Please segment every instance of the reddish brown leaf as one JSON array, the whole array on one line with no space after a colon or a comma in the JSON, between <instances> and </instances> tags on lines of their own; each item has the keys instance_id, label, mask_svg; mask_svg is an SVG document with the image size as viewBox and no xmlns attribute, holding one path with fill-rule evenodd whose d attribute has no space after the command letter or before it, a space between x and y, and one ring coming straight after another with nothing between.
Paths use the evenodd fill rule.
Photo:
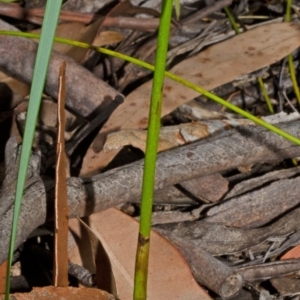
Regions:
<instances>
[{"instance_id":1,"label":"reddish brown leaf","mask_svg":"<svg viewBox=\"0 0 300 300\"><path fill-rule=\"evenodd\" d=\"M281 260L290 259L296 258L300 258L300 245L297 245L287 252L281 257Z\"/></svg>"},{"instance_id":2,"label":"reddish brown leaf","mask_svg":"<svg viewBox=\"0 0 300 300\"><path fill-rule=\"evenodd\" d=\"M93 215L89 217L89 222L91 229L101 242L107 253L110 258L117 285L118 297L125 300L132 299L135 258L138 232L138 222L127 215L114 208ZM150 258L148 280L148 300L185 299L194 300L198 299L207 300L211 300L207 293L198 285L194 279L188 266L179 251L163 237L153 231L151 235ZM81 264L85 257L79 257L76 245L69 253L69 257L72 262ZM77 239L81 237L78 225L78 220L73 219L69 221L70 226L77 235Z\"/></svg>"},{"instance_id":3,"label":"reddish brown leaf","mask_svg":"<svg viewBox=\"0 0 300 300\"><path fill-rule=\"evenodd\" d=\"M68 204L67 197L66 174L66 167L67 165L66 160L64 135L65 127L65 116L64 112L65 100L65 71L66 65L64 62L60 68L58 101L58 126L57 149L56 177L55 196L55 229L54 233L55 243L55 253L53 277L54 277L54 285L57 286L64 287L68 286L68 249L67 251L68 243Z\"/></svg>"},{"instance_id":4,"label":"reddish brown leaf","mask_svg":"<svg viewBox=\"0 0 300 300\"><path fill-rule=\"evenodd\" d=\"M7 265L7 261L4 261L0 266L0 294L4 294L5 293L6 285L6 277Z\"/></svg>"}]
</instances>

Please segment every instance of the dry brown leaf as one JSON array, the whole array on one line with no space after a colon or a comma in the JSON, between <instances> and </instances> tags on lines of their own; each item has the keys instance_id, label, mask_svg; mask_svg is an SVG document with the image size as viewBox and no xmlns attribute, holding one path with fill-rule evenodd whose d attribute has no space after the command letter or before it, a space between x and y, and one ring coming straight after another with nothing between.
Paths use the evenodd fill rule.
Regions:
<instances>
[{"instance_id":1,"label":"dry brown leaf","mask_svg":"<svg viewBox=\"0 0 300 300\"><path fill-rule=\"evenodd\" d=\"M162 127L160 131L158 148L158 152L166 150L185 144L199 140L228 129L232 127L248 125L254 125L254 123L247 119L225 119L223 120L215 120L178 124L180 125ZM144 152L146 147L147 131L139 129L126 129L108 134L103 149L105 153L113 150L117 150L124 146L129 145L138 148ZM279 113L261 118L269 123L274 124L282 122L286 122L299 119L300 116L298 112L287 114L283 112Z\"/></svg>"},{"instance_id":2,"label":"dry brown leaf","mask_svg":"<svg viewBox=\"0 0 300 300\"><path fill-rule=\"evenodd\" d=\"M283 255L280 259L283 260L287 259L300 258L300 245L298 245L294 247Z\"/></svg>"},{"instance_id":3,"label":"dry brown leaf","mask_svg":"<svg viewBox=\"0 0 300 300\"><path fill-rule=\"evenodd\" d=\"M56 31L56 36L74 40L90 44L97 46L101 46L110 45L121 41L125 38L121 33L113 31L105 31L101 32L97 35L99 27L100 27L103 20L99 19L89 25L88 26L82 23L76 22L68 22L59 24ZM53 49L74 59L75 61L80 62L84 57L89 50L80 48L65 44L55 43Z\"/></svg>"},{"instance_id":4,"label":"dry brown leaf","mask_svg":"<svg viewBox=\"0 0 300 300\"><path fill-rule=\"evenodd\" d=\"M124 36L120 33L116 31L103 31L98 35L96 36L93 42L93 45L100 47L100 46L104 46L113 44L121 42L124 38Z\"/></svg>"},{"instance_id":5,"label":"dry brown leaf","mask_svg":"<svg viewBox=\"0 0 300 300\"><path fill-rule=\"evenodd\" d=\"M98 30L102 22L102 19L99 19L87 26L85 24L76 22L71 22L59 24L56 32L56 36L61 37L99 46L109 45L115 43L122 41L124 37L119 33L111 31L107 32L101 32L97 37ZM65 44L55 43L53 49L72 58L77 62L81 62L84 57L89 50L87 49L80 48ZM94 41L96 38L96 42Z\"/></svg>"},{"instance_id":6,"label":"dry brown leaf","mask_svg":"<svg viewBox=\"0 0 300 300\"><path fill-rule=\"evenodd\" d=\"M47 287L38 288L34 288L30 293L17 293L13 294L13 298L10 299L21 300L35 300L39 299L46 300L85 300L89 299L98 300L118 300L104 291L98 289L84 288L64 287L66 288L49 286ZM4 294L2 297L0 294L0 300L4 300Z\"/></svg>"},{"instance_id":7,"label":"dry brown leaf","mask_svg":"<svg viewBox=\"0 0 300 300\"><path fill-rule=\"evenodd\" d=\"M89 223L92 230L101 242L110 258L117 285L118 297L123 300L127 300L132 299L135 258L138 232L138 224L134 219L114 208L93 215L89 217ZM194 300L192 299L212 300L210 296L198 285L194 279L188 266L179 251L163 237L152 231L151 236L150 256L148 282L148 300L185 299ZM80 264L82 258L72 254L78 252L76 245L69 252L69 257L72 262ZM69 222L70 228L80 236L78 220L73 219Z\"/></svg>"},{"instance_id":8,"label":"dry brown leaf","mask_svg":"<svg viewBox=\"0 0 300 300\"><path fill-rule=\"evenodd\" d=\"M300 31L298 25L290 23L281 23L277 24L270 24L255 28L218 44L211 46L199 54L183 61L169 71L188 80L208 90L215 88L256 70L262 68L278 61L296 49L300 44ZM127 96L124 103L113 113L89 149L85 158L81 172L83 176L90 175L97 172L102 169L111 161L118 151L112 151L108 153L101 151L103 146L103 140L108 132L112 132L120 129L139 129L146 128L148 124L148 115L151 93L152 81L149 81L138 88ZM171 80L166 77L163 92L163 98L162 115L166 115L182 104L198 96L198 93Z\"/></svg>"},{"instance_id":9,"label":"dry brown leaf","mask_svg":"<svg viewBox=\"0 0 300 300\"><path fill-rule=\"evenodd\" d=\"M208 122L200 122L186 123L178 125L162 127L160 132L158 148L158 152L166 150L205 138L214 133L230 128L230 126L253 124L253 122L246 119L238 119L234 120L216 120ZM138 129L134 130L126 129L109 134L106 139L103 149L106 152L119 149L124 146L131 145L145 152L147 135L147 131Z\"/></svg>"},{"instance_id":10,"label":"dry brown leaf","mask_svg":"<svg viewBox=\"0 0 300 300\"><path fill-rule=\"evenodd\" d=\"M45 141L52 145L54 141L54 135L56 135L56 129L58 120L57 115L57 103L52 100L48 98L43 98L39 112L37 128L35 138L34 146L36 146L36 142L40 143L41 140ZM19 132L24 130L25 122L25 113L27 110L28 105L28 101L23 101L14 109L13 113L16 118L14 117L13 127L12 127L11 131L15 136L19 136ZM73 136L79 126L86 122L83 118L76 116L66 109L65 110L66 122L66 126L64 135L66 141L69 141Z\"/></svg>"},{"instance_id":11,"label":"dry brown leaf","mask_svg":"<svg viewBox=\"0 0 300 300\"><path fill-rule=\"evenodd\" d=\"M39 114L39 118L38 120L40 125L46 125L44 126L55 128L57 125L58 120L57 113L57 103L53 101L50 99L44 98L41 104L41 106ZM66 127L66 131L69 132L73 130L77 126L79 121L77 117L66 109L64 111L66 120L67 122ZM70 137L66 136L67 141Z\"/></svg>"},{"instance_id":12,"label":"dry brown leaf","mask_svg":"<svg viewBox=\"0 0 300 300\"><path fill-rule=\"evenodd\" d=\"M92 43L95 37L102 22L102 19L99 19L87 26L85 24L77 22L68 22L59 24L57 27L55 36L65 38L82 42L87 43ZM58 43L54 43L53 49L72 58L77 62L80 62L85 56L88 50L89 49L84 49L76 47L69 45ZM35 33L40 33L40 29L33 31Z\"/></svg>"},{"instance_id":13,"label":"dry brown leaf","mask_svg":"<svg viewBox=\"0 0 300 300\"><path fill-rule=\"evenodd\" d=\"M54 257L53 280L56 287L68 287L68 254L67 250L68 244L68 204L67 195L66 174L67 160L66 162L65 143L64 135L65 129L65 99L66 95L65 78L66 63L63 61L59 71L59 80L58 103L57 107L58 123L57 145L56 150L57 158L55 172L56 177L55 180L55 200L54 239L55 244Z\"/></svg>"},{"instance_id":14,"label":"dry brown leaf","mask_svg":"<svg viewBox=\"0 0 300 300\"><path fill-rule=\"evenodd\" d=\"M78 230L80 229L81 233L84 238L77 242L77 247L75 251L72 252L72 257L69 256L70 260L74 257L80 257L80 254L76 250L82 251L86 251L87 247L91 250L91 255L85 256L84 260L84 264L87 264L87 259L90 260L88 263L90 265L89 269L92 273L96 273L96 283L97 287L112 294L116 296L117 292L115 278L113 273L111 264L108 256L101 242L97 236L86 223L82 220L78 218L79 221L77 229ZM88 223L88 218L85 218L87 221ZM79 262L83 263L82 261Z\"/></svg>"},{"instance_id":15,"label":"dry brown leaf","mask_svg":"<svg viewBox=\"0 0 300 300\"><path fill-rule=\"evenodd\" d=\"M30 90L29 85L9 75L5 72L4 71L0 71L0 82L5 83L9 86L9 88L13 91L18 95L22 97L28 95ZM11 102L11 107L13 107L19 103L17 102L18 103L13 102L12 104Z\"/></svg>"},{"instance_id":16,"label":"dry brown leaf","mask_svg":"<svg viewBox=\"0 0 300 300\"><path fill-rule=\"evenodd\" d=\"M7 260L3 262L0 266L0 294L4 294L6 289L6 278L7 264Z\"/></svg>"},{"instance_id":17,"label":"dry brown leaf","mask_svg":"<svg viewBox=\"0 0 300 300\"><path fill-rule=\"evenodd\" d=\"M220 173L217 173L205 176L204 176L187 181L180 183L180 186L186 190L186 191L205 202L216 202L220 200L228 191L228 187L229 183L227 179L225 179Z\"/></svg>"}]
</instances>

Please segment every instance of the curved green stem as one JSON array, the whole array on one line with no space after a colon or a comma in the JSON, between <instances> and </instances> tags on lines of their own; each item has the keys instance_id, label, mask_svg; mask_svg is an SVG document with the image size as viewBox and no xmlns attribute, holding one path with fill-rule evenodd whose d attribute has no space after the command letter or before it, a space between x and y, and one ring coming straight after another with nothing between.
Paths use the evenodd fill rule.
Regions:
<instances>
[{"instance_id":1,"label":"curved green stem","mask_svg":"<svg viewBox=\"0 0 300 300\"><path fill-rule=\"evenodd\" d=\"M266 128L294 143L300 146L300 139L299 139L280 129L264 121L245 111L221 98L186 80L176 75L166 71L165 76L194 90L212 100L241 115ZM100 47L93 46L86 43L60 38L54 38L54 41L75 46L81 47L81 48L94 50L99 52L105 54L122 59L140 66L152 71L156 68L150 64L140 60L121 53ZM6 31L0 30L0 34L6 35L19 36L37 39L41 38L39 34L35 34L19 32L15 31Z\"/></svg>"}]
</instances>

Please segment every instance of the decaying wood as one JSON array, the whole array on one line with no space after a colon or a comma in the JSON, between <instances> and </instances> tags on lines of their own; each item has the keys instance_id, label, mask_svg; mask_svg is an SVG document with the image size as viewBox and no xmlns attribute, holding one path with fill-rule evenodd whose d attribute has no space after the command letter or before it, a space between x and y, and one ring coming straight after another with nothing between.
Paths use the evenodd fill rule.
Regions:
<instances>
[{"instance_id":1,"label":"decaying wood","mask_svg":"<svg viewBox=\"0 0 300 300\"><path fill-rule=\"evenodd\" d=\"M166 187L194 178L242 166L258 163L280 161L284 159L300 156L300 148L294 144L260 127L250 125L237 127L205 140L158 154L156 174L155 190L160 190ZM69 178L67 182L69 207L69 217L84 216L126 202L139 200L141 192L143 165L143 161L139 161L89 178ZM46 211L38 208L38 202L43 209L46 203L46 196L50 207L47 212L48 219L52 217L50 209L52 205L53 195L53 182L46 185L47 195L42 187L42 182L30 186L24 195L24 206L29 206L29 210L38 210L28 216L29 225L23 224L19 229L16 245L20 245L27 237L32 230L45 222L46 216ZM7 190L6 194L2 191L1 207L3 202L8 204L5 209L1 209L3 215L0 220L1 235L0 254L0 263L6 258L12 213L11 209L14 190ZM290 122L278 126L282 129L296 136L300 137L300 122ZM9 168L13 167L14 161L8 157L17 145L8 147L6 154ZM295 193L299 192L300 184L295 186ZM33 188L34 192L28 193ZM26 198L27 192L30 197ZM23 211L23 216L27 215Z\"/></svg>"},{"instance_id":2,"label":"decaying wood","mask_svg":"<svg viewBox=\"0 0 300 300\"><path fill-rule=\"evenodd\" d=\"M283 276L288 275L292 273L298 272L300 268L300 259L288 259L284 260L276 261L268 263L260 264L253 266L246 267L236 268L236 271L240 273L243 277L245 281L250 282L254 282L263 281L271 278Z\"/></svg>"},{"instance_id":3,"label":"decaying wood","mask_svg":"<svg viewBox=\"0 0 300 300\"><path fill-rule=\"evenodd\" d=\"M240 183L235 185L226 196L224 199L227 200L231 198L239 196L248 192L252 190L260 188L266 185L267 184L277 180L290 178L296 176L300 173L300 167L296 167L294 168L280 170L267 173L264 175L246 180L245 180Z\"/></svg>"},{"instance_id":4,"label":"decaying wood","mask_svg":"<svg viewBox=\"0 0 300 300\"><path fill-rule=\"evenodd\" d=\"M248 229L229 227L219 224L213 223L209 223L205 221L188 222L168 224L156 225L156 231L164 230L164 235L174 237L190 239L194 245L205 250L214 255L224 255L243 251L248 249L265 241L269 238L276 236L283 236L291 234L300 227L298 222L300 215L300 209L298 208L288 214L282 217L277 221L268 226L260 228Z\"/></svg>"},{"instance_id":5,"label":"decaying wood","mask_svg":"<svg viewBox=\"0 0 300 300\"><path fill-rule=\"evenodd\" d=\"M59 68L63 61L67 61L66 76L66 105L83 117L87 117L97 110L105 109L107 104L105 99L114 99L119 93L114 89L68 57L53 51L45 86L45 92L52 97L57 99ZM17 37L0 35L0 67L7 71L11 75L31 84L34 64L37 50L37 43L29 39ZM16 30L16 28L1 20L0 25L1 30Z\"/></svg>"},{"instance_id":6,"label":"decaying wood","mask_svg":"<svg viewBox=\"0 0 300 300\"><path fill-rule=\"evenodd\" d=\"M265 259L267 259L273 256L276 256L280 254L285 252L286 250L291 249L291 248L300 244L300 230L297 230L297 231L288 237L286 239L280 246L272 251L268 251L270 252L265 256ZM262 259L261 260L262 262Z\"/></svg>"},{"instance_id":7,"label":"decaying wood","mask_svg":"<svg viewBox=\"0 0 300 300\"><path fill-rule=\"evenodd\" d=\"M235 295L239 292L243 285L243 279L241 275L232 268L228 267L210 254L204 250L196 246L191 242L185 239L177 237L173 235L168 235L165 231L160 231L160 233L166 236L180 251L189 265L194 276L197 281L210 289L219 295L224 299L231 297Z\"/></svg>"},{"instance_id":8,"label":"decaying wood","mask_svg":"<svg viewBox=\"0 0 300 300\"><path fill-rule=\"evenodd\" d=\"M299 204L300 200L294 189L296 186L300 184L300 177L295 178L280 180L247 194L233 198L214 207L208 209L206 221L212 223L219 223L228 226L248 228L253 228L265 225L273 219L296 207Z\"/></svg>"},{"instance_id":9,"label":"decaying wood","mask_svg":"<svg viewBox=\"0 0 300 300\"><path fill-rule=\"evenodd\" d=\"M271 283L276 289L280 294L282 296L292 296L300 293L300 280L297 278L280 277L278 278L274 278L270 280Z\"/></svg>"}]
</instances>

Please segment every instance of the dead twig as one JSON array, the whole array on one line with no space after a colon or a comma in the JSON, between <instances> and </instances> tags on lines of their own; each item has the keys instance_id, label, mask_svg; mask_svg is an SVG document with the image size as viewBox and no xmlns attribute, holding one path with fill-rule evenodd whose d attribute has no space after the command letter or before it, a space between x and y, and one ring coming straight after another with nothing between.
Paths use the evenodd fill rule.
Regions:
<instances>
[{"instance_id":1,"label":"dead twig","mask_svg":"<svg viewBox=\"0 0 300 300\"><path fill-rule=\"evenodd\" d=\"M240 166L266 162L279 161L288 158L300 156L300 148L288 141L267 130L260 127L247 125L238 127L208 139L158 154L155 190L160 190L168 186L198 177L234 168ZM69 178L67 182L69 213L69 218L86 216L119 204L131 201L137 201L141 193L143 162L139 161L89 178ZM32 230L45 222L46 218L53 218L52 204L53 198L53 182L46 182L46 192L41 181L37 175L32 175L35 182L29 181L24 196L19 228L16 244L18 246L25 240ZM15 190L11 187L7 188L8 184L3 182L0 201L0 226L1 230L0 263L5 260L8 248L8 240L12 215L12 204ZM16 158L16 141L10 141L7 146L6 153L6 170L15 170L12 174L16 173L16 160L11 158L13 154ZM278 126L282 129L296 136L300 137L300 122L290 122ZM16 174L5 178L6 182L14 183ZM295 193L299 192L300 185L295 185ZM46 200L49 205L46 217Z\"/></svg>"}]
</instances>

